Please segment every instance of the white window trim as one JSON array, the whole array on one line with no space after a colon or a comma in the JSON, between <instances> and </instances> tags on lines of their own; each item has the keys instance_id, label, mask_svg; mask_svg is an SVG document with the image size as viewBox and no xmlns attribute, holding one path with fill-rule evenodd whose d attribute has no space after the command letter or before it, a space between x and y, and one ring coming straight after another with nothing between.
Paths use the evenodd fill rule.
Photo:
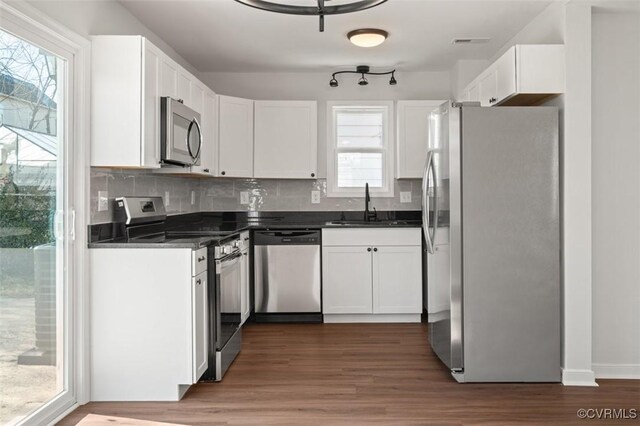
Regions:
<instances>
[{"instance_id":1,"label":"white window trim","mask_svg":"<svg viewBox=\"0 0 640 426\"><path fill-rule=\"evenodd\" d=\"M336 166L337 158L337 148L334 107L386 107L387 110L384 119L384 138L385 142L384 155L383 178L385 185L381 188L370 188L371 197L394 197L395 175L394 171L395 159L395 139L394 122L395 114L393 101L359 101L327 101L327 108L327 197L362 197L364 192L364 188L357 188L341 189L337 187L337 170Z\"/></svg>"},{"instance_id":2,"label":"white window trim","mask_svg":"<svg viewBox=\"0 0 640 426\"><path fill-rule=\"evenodd\" d=\"M90 358L89 319L89 293L87 231L89 204L89 172L90 110L90 41L71 31L25 2L0 2L0 27L31 43L38 45L67 60L66 74L71 85L69 96L64 99L66 115L64 123L64 132L68 137L64 155L68 163L66 170L66 214L63 218L67 244L67 253L71 263L67 272L69 285L64 295L66 308L63 314L66 318L65 343L66 390L61 393L24 419L18 424L53 424L79 405L90 401L89 362Z\"/></svg>"}]
</instances>

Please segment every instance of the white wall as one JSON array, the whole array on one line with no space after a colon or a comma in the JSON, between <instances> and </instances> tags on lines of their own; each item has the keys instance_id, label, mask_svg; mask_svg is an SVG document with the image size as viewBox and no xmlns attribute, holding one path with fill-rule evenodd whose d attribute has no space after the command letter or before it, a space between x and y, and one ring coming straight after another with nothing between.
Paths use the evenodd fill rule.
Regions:
<instances>
[{"instance_id":1,"label":"white wall","mask_svg":"<svg viewBox=\"0 0 640 426\"><path fill-rule=\"evenodd\" d=\"M117 1L111 0L58 1L54 0L27 0L28 3L53 19L84 37L88 38L92 35L142 35L146 37L154 44L173 59L199 78L201 74L180 56L177 52L144 25Z\"/></svg>"},{"instance_id":2,"label":"white wall","mask_svg":"<svg viewBox=\"0 0 640 426\"><path fill-rule=\"evenodd\" d=\"M594 13L592 21L592 60L593 132L592 147L593 169L592 174L593 196L593 366L598 378L640 377L640 13Z\"/></svg>"},{"instance_id":3,"label":"white wall","mask_svg":"<svg viewBox=\"0 0 640 426\"><path fill-rule=\"evenodd\" d=\"M398 85L389 86L387 76L369 76L369 86L358 86L358 75L338 75L339 87L333 88L329 87L330 73L201 73L202 81L219 94L262 100L318 100L318 173L320 178L326 177L326 100L445 100L450 98L449 72L400 72L396 74Z\"/></svg>"},{"instance_id":4,"label":"white wall","mask_svg":"<svg viewBox=\"0 0 640 426\"><path fill-rule=\"evenodd\" d=\"M563 44L565 40L566 1L557 1L552 3L546 8L510 40L491 58L490 62L494 62L512 46L516 44Z\"/></svg>"}]
</instances>

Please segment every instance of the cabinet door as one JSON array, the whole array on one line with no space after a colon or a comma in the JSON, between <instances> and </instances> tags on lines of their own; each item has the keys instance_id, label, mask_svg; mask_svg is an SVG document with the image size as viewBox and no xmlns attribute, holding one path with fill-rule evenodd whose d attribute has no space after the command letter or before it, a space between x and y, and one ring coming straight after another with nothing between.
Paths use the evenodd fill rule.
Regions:
<instances>
[{"instance_id":1,"label":"cabinet door","mask_svg":"<svg viewBox=\"0 0 640 426\"><path fill-rule=\"evenodd\" d=\"M514 46L495 62L496 76L496 96L497 100L496 103L498 103L505 99L510 97L516 93L516 50Z\"/></svg>"},{"instance_id":2,"label":"cabinet door","mask_svg":"<svg viewBox=\"0 0 640 426\"><path fill-rule=\"evenodd\" d=\"M218 148L218 168L221 176L230 177L253 177L253 163L254 109L252 100L223 96L219 96L218 111L218 127L219 131Z\"/></svg>"},{"instance_id":3,"label":"cabinet door","mask_svg":"<svg viewBox=\"0 0 640 426\"><path fill-rule=\"evenodd\" d=\"M421 314L422 305L422 258L420 246L389 246L387 247L375 247L373 253L373 313L380 313L395 314L408 313Z\"/></svg>"},{"instance_id":4,"label":"cabinet door","mask_svg":"<svg viewBox=\"0 0 640 426\"><path fill-rule=\"evenodd\" d=\"M397 127L398 131L397 144L397 153L398 151L396 174L396 178L422 178L429 144L430 113L436 108L445 101L398 101L397 108Z\"/></svg>"},{"instance_id":5,"label":"cabinet door","mask_svg":"<svg viewBox=\"0 0 640 426\"><path fill-rule=\"evenodd\" d=\"M193 335L192 339L193 345L193 383L196 383L208 368L208 309L207 296L208 292L207 271L204 271L192 279L192 325Z\"/></svg>"},{"instance_id":6,"label":"cabinet door","mask_svg":"<svg viewBox=\"0 0 640 426\"><path fill-rule=\"evenodd\" d=\"M177 99L182 100L185 105L190 108L195 109L194 103L193 102L191 90L192 90L192 78L185 70L178 66L177 85Z\"/></svg>"},{"instance_id":7,"label":"cabinet door","mask_svg":"<svg viewBox=\"0 0 640 426\"><path fill-rule=\"evenodd\" d=\"M241 323L243 324L248 319L250 312L250 287L249 262L248 251L245 251L241 259Z\"/></svg>"},{"instance_id":8,"label":"cabinet door","mask_svg":"<svg viewBox=\"0 0 640 426\"><path fill-rule=\"evenodd\" d=\"M330 247L323 247L322 269L323 273L323 286L322 297L324 314L347 314L372 313L372 253L368 247L347 247L334 246Z\"/></svg>"},{"instance_id":9,"label":"cabinet door","mask_svg":"<svg viewBox=\"0 0 640 426\"><path fill-rule=\"evenodd\" d=\"M177 99L178 66L170 58L163 54L160 63L160 96L165 97L170 97L173 99Z\"/></svg>"},{"instance_id":10,"label":"cabinet door","mask_svg":"<svg viewBox=\"0 0 640 426\"><path fill-rule=\"evenodd\" d=\"M254 154L254 177L264 178L314 179L317 175L317 101L255 101Z\"/></svg>"},{"instance_id":11,"label":"cabinet door","mask_svg":"<svg viewBox=\"0 0 640 426\"><path fill-rule=\"evenodd\" d=\"M497 86L497 73L495 68L490 68L480 79L479 86L480 100L481 106L490 106L494 105L497 101L497 92L496 94Z\"/></svg>"},{"instance_id":12,"label":"cabinet door","mask_svg":"<svg viewBox=\"0 0 640 426\"><path fill-rule=\"evenodd\" d=\"M470 102L478 102L480 101L480 97L479 84L477 83L470 86L467 93L467 98L466 100Z\"/></svg>"},{"instance_id":13,"label":"cabinet door","mask_svg":"<svg viewBox=\"0 0 640 426\"><path fill-rule=\"evenodd\" d=\"M142 114L143 118L142 133L142 158L141 166L155 168L160 167L160 139L159 132L160 126L159 122L160 112L160 65L161 51L144 39L143 62L144 60L143 75L143 87Z\"/></svg>"}]
</instances>

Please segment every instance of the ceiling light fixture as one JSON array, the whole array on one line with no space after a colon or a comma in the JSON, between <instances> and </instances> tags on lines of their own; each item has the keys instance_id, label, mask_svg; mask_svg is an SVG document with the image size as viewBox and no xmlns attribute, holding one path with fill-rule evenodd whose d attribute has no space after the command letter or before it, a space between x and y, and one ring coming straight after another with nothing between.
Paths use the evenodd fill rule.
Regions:
<instances>
[{"instance_id":1,"label":"ceiling light fixture","mask_svg":"<svg viewBox=\"0 0 640 426\"><path fill-rule=\"evenodd\" d=\"M368 80L366 79L365 75L391 75L391 78L389 82L390 85L397 85L397 81L395 77L395 69L391 71L385 72L370 72L370 67L365 65L360 65L362 66L357 66L355 71L349 70L336 72L332 74L332 77L329 83L330 87L338 87L339 85L335 75L344 74L360 74L361 77L358 81L358 85L365 86L369 84Z\"/></svg>"},{"instance_id":2,"label":"ceiling light fixture","mask_svg":"<svg viewBox=\"0 0 640 426\"><path fill-rule=\"evenodd\" d=\"M347 35L347 36L351 43L357 46L362 47L373 47L377 46L381 44L386 40L388 36L388 32L383 30L377 29L359 29L351 31Z\"/></svg>"},{"instance_id":3,"label":"ceiling light fixture","mask_svg":"<svg viewBox=\"0 0 640 426\"><path fill-rule=\"evenodd\" d=\"M237 2L248 6L267 11L286 14L297 15L307 15L318 16L320 20L320 32L324 32L324 16L330 15L350 13L360 11L374 7L386 2L388 0L353 0L347 3L343 3L335 5L325 5L325 3L329 3L333 0L307 0L313 5L304 6L293 4L287 4L280 2L261 0L234 0Z\"/></svg>"}]
</instances>

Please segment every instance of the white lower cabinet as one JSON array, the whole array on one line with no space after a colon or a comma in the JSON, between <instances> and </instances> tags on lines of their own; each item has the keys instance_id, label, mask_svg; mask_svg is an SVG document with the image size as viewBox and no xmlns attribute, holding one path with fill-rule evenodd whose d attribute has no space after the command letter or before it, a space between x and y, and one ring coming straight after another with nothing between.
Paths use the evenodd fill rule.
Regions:
<instances>
[{"instance_id":1,"label":"white lower cabinet","mask_svg":"<svg viewBox=\"0 0 640 426\"><path fill-rule=\"evenodd\" d=\"M91 266L90 318L91 352L91 401L179 401L189 387L198 381L208 367L208 322L206 248L196 251L185 248L94 248L89 251Z\"/></svg>"},{"instance_id":2,"label":"white lower cabinet","mask_svg":"<svg viewBox=\"0 0 640 426\"><path fill-rule=\"evenodd\" d=\"M371 248L359 246L354 247L346 246L338 246L334 247L323 247L322 253L323 287L323 314L347 314L362 313L369 314L373 312L372 305L372 261Z\"/></svg>"},{"instance_id":3,"label":"white lower cabinet","mask_svg":"<svg viewBox=\"0 0 640 426\"><path fill-rule=\"evenodd\" d=\"M373 255L373 313L395 314L400 313L405 314L421 313L422 305L421 291L422 287L421 265L422 255L420 246L382 246L374 248Z\"/></svg>"},{"instance_id":4,"label":"white lower cabinet","mask_svg":"<svg viewBox=\"0 0 640 426\"><path fill-rule=\"evenodd\" d=\"M400 229L323 229L322 271L323 283L323 312L325 322L419 322L422 309L422 275L421 232L419 228L404 228Z\"/></svg>"}]
</instances>

